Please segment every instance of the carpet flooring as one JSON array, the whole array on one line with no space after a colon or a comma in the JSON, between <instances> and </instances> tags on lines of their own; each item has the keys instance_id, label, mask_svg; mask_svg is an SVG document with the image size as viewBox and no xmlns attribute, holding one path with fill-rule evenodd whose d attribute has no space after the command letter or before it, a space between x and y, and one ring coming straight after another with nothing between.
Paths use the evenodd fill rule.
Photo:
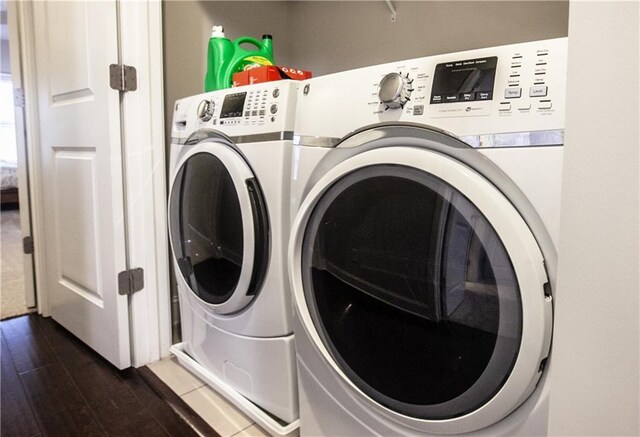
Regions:
<instances>
[{"instance_id":1,"label":"carpet flooring","mask_svg":"<svg viewBox=\"0 0 640 437\"><path fill-rule=\"evenodd\" d=\"M1 237L0 242L0 319L4 319L28 313L32 311L27 307L25 298L22 241L20 226L20 210L1 210L0 233Z\"/></svg>"}]
</instances>

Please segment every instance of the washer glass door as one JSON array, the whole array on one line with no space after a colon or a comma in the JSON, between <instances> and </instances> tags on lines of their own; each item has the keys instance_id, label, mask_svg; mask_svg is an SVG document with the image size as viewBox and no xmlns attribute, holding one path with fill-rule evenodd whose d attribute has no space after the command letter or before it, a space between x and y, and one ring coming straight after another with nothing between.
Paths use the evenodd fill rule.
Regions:
<instances>
[{"instance_id":1,"label":"washer glass door","mask_svg":"<svg viewBox=\"0 0 640 437\"><path fill-rule=\"evenodd\" d=\"M301 247L301 276L305 300L319 337L341 372L366 395L376 402L404 416L432 420L452 419L476 411L494 397L508 379L519 355L523 329L523 308L519 283L510 255L497 232L482 212L452 184L421 169L402 165L380 163L346 171L319 195L307 222Z\"/></svg>"},{"instance_id":2,"label":"washer glass door","mask_svg":"<svg viewBox=\"0 0 640 437\"><path fill-rule=\"evenodd\" d=\"M268 244L266 211L260 190L249 167L235 151L220 144L211 143L199 146L183 159L174 178L169 202L171 244L179 273L192 292L205 302L216 306L221 313L233 312L242 308L257 291L264 276Z\"/></svg>"}]
</instances>

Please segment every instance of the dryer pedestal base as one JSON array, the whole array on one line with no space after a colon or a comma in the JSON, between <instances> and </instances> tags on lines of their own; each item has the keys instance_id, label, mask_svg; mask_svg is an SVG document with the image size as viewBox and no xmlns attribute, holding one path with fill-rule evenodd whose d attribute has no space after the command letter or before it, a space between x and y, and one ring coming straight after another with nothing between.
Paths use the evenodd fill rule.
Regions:
<instances>
[{"instance_id":1,"label":"dryer pedestal base","mask_svg":"<svg viewBox=\"0 0 640 437\"><path fill-rule=\"evenodd\" d=\"M288 424L283 424L279 421L252 402L240 394L233 388L202 366L184 351L184 343L179 343L172 346L170 350L178 359L181 365L189 370L203 380L220 394L242 411L259 425L273 435L284 436L294 436L299 434L299 421L298 419Z\"/></svg>"}]
</instances>

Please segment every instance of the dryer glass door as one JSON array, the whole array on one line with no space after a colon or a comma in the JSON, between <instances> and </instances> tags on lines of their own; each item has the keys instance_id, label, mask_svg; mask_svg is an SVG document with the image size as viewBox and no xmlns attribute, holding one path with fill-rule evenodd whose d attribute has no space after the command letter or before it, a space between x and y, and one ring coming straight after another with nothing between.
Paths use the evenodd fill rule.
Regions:
<instances>
[{"instance_id":1,"label":"dryer glass door","mask_svg":"<svg viewBox=\"0 0 640 437\"><path fill-rule=\"evenodd\" d=\"M183 160L174 178L170 198L170 232L172 247L179 273L192 292L207 303L216 305L220 313L229 313L241 309L257 291L264 275L268 245L265 205L259 188L249 168L237 153L225 146L211 143L201 146Z\"/></svg>"},{"instance_id":2,"label":"dryer glass door","mask_svg":"<svg viewBox=\"0 0 640 437\"><path fill-rule=\"evenodd\" d=\"M482 213L453 186L421 170L395 165L379 164L355 170L335 182L320 198L309 218L302 250L302 277L306 299L319 334L336 363L353 383L375 401L405 416L436 420L458 417L478 409L500 390L514 365L520 347L523 316L518 282L508 254L499 236Z\"/></svg>"}]
</instances>

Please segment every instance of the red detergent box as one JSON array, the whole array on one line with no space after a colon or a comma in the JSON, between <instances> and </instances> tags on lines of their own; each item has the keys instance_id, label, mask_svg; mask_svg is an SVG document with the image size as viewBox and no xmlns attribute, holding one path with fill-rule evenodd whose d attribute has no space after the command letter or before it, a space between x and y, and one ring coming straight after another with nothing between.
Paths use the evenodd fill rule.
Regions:
<instances>
[{"instance_id":1,"label":"red detergent box","mask_svg":"<svg viewBox=\"0 0 640 437\"><path fill-rule=\"evenodd\" d=\"M233 74L233 85L234 87L258 83L282 80L284 79L295 80L304 80L312 77L312 72L283 66L261 66Z\"/></svg>"}]
</instances>

